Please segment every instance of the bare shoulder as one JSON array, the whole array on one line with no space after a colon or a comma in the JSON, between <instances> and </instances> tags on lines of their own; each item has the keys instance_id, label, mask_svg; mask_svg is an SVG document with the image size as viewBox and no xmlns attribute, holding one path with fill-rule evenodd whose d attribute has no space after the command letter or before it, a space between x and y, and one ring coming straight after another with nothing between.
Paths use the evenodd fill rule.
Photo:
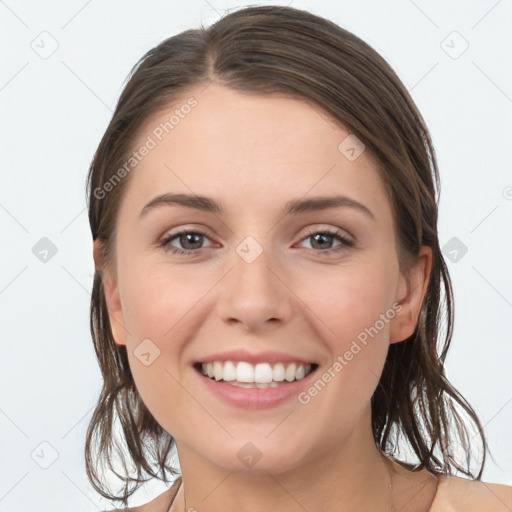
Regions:
<instances>
[{"instance_id":1,"label":"bare shoulder","mask_svg":"<svg viewBox=\"0 0 512 512\"><path fill-rule=\"evenodd\" d=\"M508 512L512 511L512 487L508 485L478 481L454 476L440 475L439 480L438 487L435 499L429 512L442 512L449 510L454 512L470 510L473 512Z\"/></svg>"},{"instance_id":2,"label":"bare shoulder","mask_svg":"<svg viewBox=\"0 0 512 512\"><path fill-rule=\"evenodd\" d=\"M147 503L136 507L131 507L120 509L112 509L104 512L168 512L170 505L176 494L182 478L178 478L171 487Z\"/></svg>"}]
</instances>

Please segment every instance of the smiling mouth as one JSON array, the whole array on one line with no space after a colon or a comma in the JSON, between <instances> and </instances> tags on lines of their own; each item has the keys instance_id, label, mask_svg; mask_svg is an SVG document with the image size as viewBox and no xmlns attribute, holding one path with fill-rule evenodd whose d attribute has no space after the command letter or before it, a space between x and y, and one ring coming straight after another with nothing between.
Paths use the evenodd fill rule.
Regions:
<instances>
[{"instance_id":1,"label":"smiling mouth","mask_svg":"<svg viewBox=\"0 0 512 512\"><path fill-rule=\"evenodd\" d=\"M209 378L214 381L220 382L238 387L249 388L257 388L264 389L277 387L301 380L309 375L318 368L318 364L277 363L273 364L265 363L259 363L255 365L242 361L216 361L208 363L203 363L199 362L193 365L196 370L204 377Z\"/></svg>"}]
</instances>

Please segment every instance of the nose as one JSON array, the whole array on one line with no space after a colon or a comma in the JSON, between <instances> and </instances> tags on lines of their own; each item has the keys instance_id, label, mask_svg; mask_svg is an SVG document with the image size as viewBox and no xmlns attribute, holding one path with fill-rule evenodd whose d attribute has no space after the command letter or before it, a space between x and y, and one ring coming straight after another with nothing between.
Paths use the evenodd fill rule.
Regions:
<instances>
[{"instance_id":1,"label":"nose","mask_svg":"<svg viewBox=\"0 0 512 512\"><path fill-rule=\"evenodd\" d=\"M267 255L267 251L263 251L254 261L249 262L236 253L233 258L232 269L220 283L219 298L217 304L217 313L224 322L232 324L239 324L249 331L259 331L264 330L288 323L292 315L293 294L286 284L286 280L280 273L277 266Z\"/></svg>"}]
</instances>

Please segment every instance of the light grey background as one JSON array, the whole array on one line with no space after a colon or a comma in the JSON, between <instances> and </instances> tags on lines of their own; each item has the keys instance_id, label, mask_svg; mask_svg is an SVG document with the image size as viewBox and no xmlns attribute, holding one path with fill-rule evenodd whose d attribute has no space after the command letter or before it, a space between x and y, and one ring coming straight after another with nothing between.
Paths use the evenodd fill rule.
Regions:
<instances>
[{"instance_id":1,"label":"light grey background","mask_svg":"<svg viewBox=\"0 0 512 512\"><path fill-rule=\"evenodd\" d=\"M2 245L0 270L1 346L1 381L0 424L1 434L0 511L94 511L113 507L94 492L86 479L83 458L85 430L101 384L89 332L88 311L93 272L92 246L85 204L85 178L92 156L108 123L129 70L146 51L174 33L216 21L225 10L246 4L219 0L157 1L59 1L48 2L0 0L0 41L3 48L0 79L2 161L1 165L0 216ZM512 484L512 390L511 385L512 339L510 328L512 309L511 235L512 231L512 81L511 0L430 2L424 1L294 1L290 5L325 16L363 38L388 60L412 94L431 131L439 160L442 185L440 216L440 233L454 285L456 302L456 328L447 366L448 376L476 409L485 427L496 461L490 459L484 474L484 481ZM166 488L156 481L136 494L129 505L142 504ZM46 254L47 236L58 252ZM252 2L257 5L285 2Z\"/></svg>"}]
</instances>

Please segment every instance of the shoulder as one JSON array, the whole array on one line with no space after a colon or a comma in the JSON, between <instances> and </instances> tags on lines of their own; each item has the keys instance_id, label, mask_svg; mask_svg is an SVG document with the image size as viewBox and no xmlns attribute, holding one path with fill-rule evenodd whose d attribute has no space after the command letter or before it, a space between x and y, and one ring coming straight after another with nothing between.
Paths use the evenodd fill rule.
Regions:
<instances>
[{"instance_id":1,"label":"shoulder","mask_svg":"<svg viewBox=\"0 0 512 512\"><path fill-rule=\"evenodd\" d=\"M131 507L120 509L112 509L104 512L168 512L171 503L174 499L181 481L181 477L178 477L171 487L147 503L136 507Z\"/></svg>"},{"instance_id":2,"label":"shoulder","mask_svg":"<svg viewBox=\"0 0 512 512\"><path fill-rule=\"evenodd\" d=\"M429 512L461 512L465 511L480 512L508 512L512 511L512 487L508 485L490 483L453 476L443 475L438 475L438 489L433 503Z\"/></svg>"}]
</instances>

